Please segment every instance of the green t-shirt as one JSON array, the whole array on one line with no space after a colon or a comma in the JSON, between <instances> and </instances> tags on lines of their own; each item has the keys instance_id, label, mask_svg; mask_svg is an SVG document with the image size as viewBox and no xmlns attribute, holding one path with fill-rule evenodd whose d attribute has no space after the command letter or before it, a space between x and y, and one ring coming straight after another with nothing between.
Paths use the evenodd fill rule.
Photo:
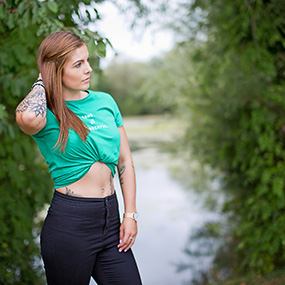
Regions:
<instances>
[{"instance_id":1,"label":"green t-shirt","mask_svg":"<svg viewBox=\"0 0 285 285\"><path fill-rule=\"evenodd\" d=\"M118 128L123 125L122 116L116 103L110 94L103 92L88 90L87 96L82 99L65 101L67 107L70 109L83 121L90 131L85 142L80 137L73 129L69 129L69 134L65 150L63 153L59 147L54 148L60 132L59 123L52 111L48 107L46 115L47 122L44 128L32 136L39 148L48 166L52 178L54 182L54 188L66 186L78 180L86 174L94 162L100 161L106 164L110 168L113 177L115 175L119 157L120 149L120 134Z\"/></svg>"}]
</instances>

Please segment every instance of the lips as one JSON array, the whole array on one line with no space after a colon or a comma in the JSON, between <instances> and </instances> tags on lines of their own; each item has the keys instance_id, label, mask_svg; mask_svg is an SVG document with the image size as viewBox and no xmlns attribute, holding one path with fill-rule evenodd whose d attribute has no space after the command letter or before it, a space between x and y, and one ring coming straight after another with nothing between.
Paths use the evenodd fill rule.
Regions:
<instances>
[{"instance_id":1,"label":"lips","mask_svg":"<svg viewBox=\"0 0 285 285\"><path fill-rule=\"evenodd\" d=\"M84 78L83 82L89 81L90 79L90 77L89 77L85 79Z\"/></svg>"}]
</instances>

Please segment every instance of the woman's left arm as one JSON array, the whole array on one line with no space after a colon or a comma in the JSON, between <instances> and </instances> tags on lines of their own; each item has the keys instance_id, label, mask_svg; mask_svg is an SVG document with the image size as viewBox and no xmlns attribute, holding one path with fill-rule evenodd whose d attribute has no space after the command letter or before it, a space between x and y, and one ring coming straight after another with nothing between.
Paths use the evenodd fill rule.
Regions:
<instances>
[{"instance_id":1,"label":"woman's left arm","mask_svg":"<svg viewBox=\"0 0 285 285\"><path fill-rule=\"evenodd\" d=\"M136 182L135 171L131 151L130 149L126 132L123 126L118 128L120 133L120 141L121 139L120 148L120 155L118 165L118 171L124 202L124 212L136 212ZM135 240L137 233L137 222L131 218L125 217L122 222L120 228L120 242L118 246L119 251L127 251L133 244Z\"/></svg>"}]
</instances>

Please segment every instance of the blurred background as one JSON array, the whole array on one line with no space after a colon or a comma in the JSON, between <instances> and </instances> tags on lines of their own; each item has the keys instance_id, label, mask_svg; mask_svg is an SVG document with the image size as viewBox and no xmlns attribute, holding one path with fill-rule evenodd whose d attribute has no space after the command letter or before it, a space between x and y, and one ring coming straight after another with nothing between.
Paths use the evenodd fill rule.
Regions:
<instances>
[{"instance_id":1,"label":"blurred background","mask_svg":"<svg viewBox=\"0 0 285 285\"><path fill-rule=\"evenodd\" d=\"M42 157L32 139L20 131L15 122L15 108L28 93L39 72L36 65L36 51L42 39L51 32L69 28L84 38L88 46L93 70L91 89L110 92L119 105L132 150L137 175L137 206L140 214L138 236L133 249L144 285L210 285L285 284L285 46L285 0L156 0L104 0L98 1L0 0L0 224L0 285L42 285L46 284L39 248L39 235L53 192L53 185ZM115 182L122 214L123 202L117 176ZM92 278L90 284L96 284Z\"/></svg>"}]
</instances>

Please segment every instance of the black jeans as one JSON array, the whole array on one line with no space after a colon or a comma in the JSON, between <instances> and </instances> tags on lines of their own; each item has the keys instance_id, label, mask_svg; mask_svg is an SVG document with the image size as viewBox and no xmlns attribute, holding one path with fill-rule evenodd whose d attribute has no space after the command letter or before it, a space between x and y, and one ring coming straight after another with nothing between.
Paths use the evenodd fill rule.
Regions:
<instances>
[{"instance_id":1,"label":"black jeans","mask_svg":"<svg viewBox=\"0 0 285 285\"><path fill-rule=\"evenodd\" d=\"M91 277L92 276L99 285L142 285L137 265L131 249L125 252L119 252L117 246L119 242L119 234L120 220L116 193L104 198L98 198L78 197L66 195L54 190L54 194L43 225L40 236L41 255L43 260L48 285L88 285Z\"/></svg>"}]
</instances>

